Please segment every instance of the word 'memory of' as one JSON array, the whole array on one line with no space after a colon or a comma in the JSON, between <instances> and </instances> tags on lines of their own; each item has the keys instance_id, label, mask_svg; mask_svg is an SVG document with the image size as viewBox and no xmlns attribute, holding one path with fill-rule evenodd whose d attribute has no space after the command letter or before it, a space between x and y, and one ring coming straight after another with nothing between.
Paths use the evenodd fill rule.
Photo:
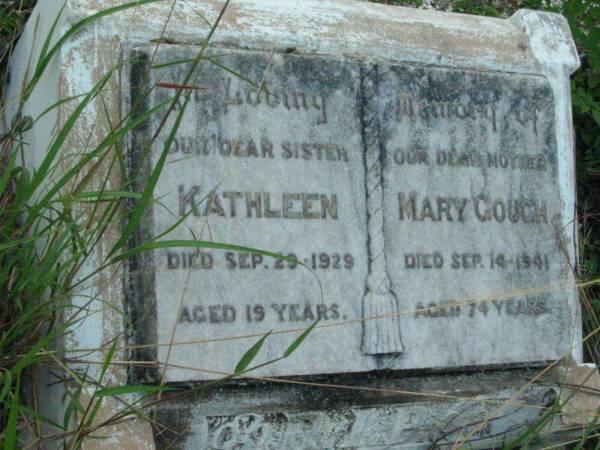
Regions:
<instances>
[{"instance_id":1,"label":"word 'memory of'","mask_svg":"<svg viewBox=\"0 0 600 450\"><path fill-rule=\"evenodd\" d=\"M336 194L304 193L280 193L274 194L267 192L247 192L231 191L215 192L202 202L199 197L202 189L198 184L186 190L185 186L179 185L179 213L182 217L190 212L197 217L214 215L224 217L265 218L338 220L338 203Z\"/></svg>"},{"instance_id":2,"label":"word 'memory of'","mask_svg":"<svg viewBox=\"0 0 600 450\"><path fill-rule=\"evenodd\" d=\"M423 196L419 197L416 191L410 193L398 192L399 220L442 222L465 222L470 215L481 222L494 221L500 223L504 222L519 223L548 223L546 203L542 200L521 198L516 199L510 198L497 198L493 199L482 195L471 198L440 196L435 197Z\"/></svg>"}]
</instances>

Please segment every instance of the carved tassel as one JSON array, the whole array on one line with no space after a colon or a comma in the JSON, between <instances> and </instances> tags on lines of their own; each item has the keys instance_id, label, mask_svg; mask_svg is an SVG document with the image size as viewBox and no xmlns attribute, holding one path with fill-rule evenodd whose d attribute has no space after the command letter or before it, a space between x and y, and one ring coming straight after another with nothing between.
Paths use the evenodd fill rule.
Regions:
<instances>
[{"instance_id":1,"label":"carved tassel","mask_svg":"<svg viewBox=\"0 0 600 450\"><path fill-rule=\"evenodd\" d=\"M402 353L404 349L401 338L398 300L391 289L391 283L386 271L383 228L383 187L382 166L380 156L379 130L377 119L376 91L377 85L377 65L370 65L361 69L361 83L363 99L362 117L364 150L365 155L369 246L369 273L367 281L367 292L363 300L363 332L363 340L362 351L366 354L378 355L383 354Z\"/></svg>"}]
</instances>

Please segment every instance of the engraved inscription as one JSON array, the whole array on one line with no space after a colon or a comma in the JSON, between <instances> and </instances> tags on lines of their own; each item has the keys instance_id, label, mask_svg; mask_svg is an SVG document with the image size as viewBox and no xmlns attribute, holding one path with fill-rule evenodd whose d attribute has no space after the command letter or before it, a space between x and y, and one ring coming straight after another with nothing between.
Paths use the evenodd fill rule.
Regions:
<instances>
[{"instance_id":1,"label":"engraved inscription","mask_svg":"<svg viewBox=\"0 0 600 450\"><path fill-rule=\"evenodd\" d=\"M493 220L499 223L506 222L514 223L543 224L548 223L546 202L544 200L530 199L491 198L482 195L471 198L436 197L432 198L425 196L421 198L413 191L409 193L398 192L398 201L399 219L404 220L440 222L463 222L476 219L481 222L485 222Z\"/></svg>"},{"instance_id":2,"label":"engraved inscription","mask_svg":"<svg viewBox=\"0 0 600 450\"><path fill-rule=\"evenodd\" d=\"M179 198L179 216L185 216L190 212L197 217L215 215L223 217L269 218L298 219L338 219L338 209L337 196L333 194L301 193L287 193L277 194L266 192L251 192L227 191L211 194L201 207L199 197L202 191L200 185L195 185L188 189L180 184L178 188Z\"/></svg>"},{"instance_id":3,"label":"engraved inscription","mask_svg":"<svg viewBox=\"0 0 600 450\"><path fill-rule=\"evenodd\" d=\"M316 329L286 363L261 367L257 375L280 376L538 362L560 357L568 346L564 283L567 269L558 239L562 230L553 90L543 77L403 65L389 65L324 57L230 50L219 56L219 65L207 64L198 73L199 90L193 92L155 191L155 202L147 226L173 240L215 241L220 249L175 248L155 250L152 264L141 268L147 283L153 283L150 298L140 291L137 306L153 301L153 316L143 324L156 341L202 342L196 346L156 346L156 359L175 363L165 374L168 382L213 378L211 374L180 369L190 360L207 361L212 371L230 373L252 339L274 329L259 356L265 360L280 356L302 329L317 320L329 325ZM147 65L146 89L153 85L151 105L171 97L171 85L182 79L186 65L166 66L164 61L186 60L193 48L175 47L157 51L156 70ZM154 162L159 158L169 135L163 131L150 151ZM225 419L213 438L222 442L232 424ZM234 426L258 432L249 416ZM144 130L150 137L162 119L158 116ZM275 259L256 249L283 254L290 259ZM178 219L183 226L170 229ZM229 74L242 72L244 79Z\"/></svg>"},{"instance_id":4,"label":"engraved inscription","mask_svg":"<svg viewBox=\"0 0 600 450\"><path fill-rule=\"evenodd\" d=\"M460 317L462 313L470 318L477 317L484 317L495 315L504 315L510 317L514 317L522 315L540 316L551 313L551 309L547 298L537 297L502 299L493 300L489 301L485 300L463 304L459 301L431 302L426 305L417 301L414 317L431 318L455 318Z\"/></svg>"},{"instance_id":5,"label":"engraved inscription","mask_svg":"<svg viewBox=\"0 0 600 450\"><path fill-rule=\"evenodd\" d=\"M425 124L429 123L434 120L446 120L451 121L455 120L487 123L494 133L498 132L499 125L497 121L503 117L498 117L498 110L502 108L497 101L474 101L470 99L459 98L450 100L441 100L426 98L417 98L413 93L396 93L396 120L401 121L405 118L412 121L420 120ZM530 126L534 134L538 134L538 121L541 110L537 103L519 104L520 99L515 99L517 104L511 104L510 115L504 116L504 120L514 120L522 126Z\"/></svg>"},{"instance_id":6,"label":"engraved inscription","mask_svg":"<svg viewBox=\"0 0 600 450\"><path fill-rule=\"evenodd\" d=\"M547 163L545 154L535 154L531 155L525 154L505 152L485 152L476 150L464 151L438 149L434 151L418 148L409 150L401 148L397 148L393 150L393 160L396 165L432 165L454 167L477 167L482 168L520 170L544 171L547 170Z\"/></svg>"},{"instance_id":7,"label":"engraved inscription","mask_svg":"<svg viewBox=\"0 0 600 450\"><path fill-rule=\"evenodd\" d=\"M266 342L259 358L283 353L297 329L319 320L326 323L354 321L355 325L338 329L335 340L316 332L309 348L299 348L290 364L261 369L264 374L290 375L359 370L374 363L348 358L360 345L361 300L367 268L366 194L360 113L360 70L354 63L326 58L229 50L219 57L219 64L244 75L244 79L227 74L218 65L207 64L200 69L197 83L207 89L193 91L173 145L169 150L164 172L156 187L157 204L152 215L155 230L168 230L173 222L180 219L183 225L170 232L169 239L194 239L227 243L281 253L294 259L278 260L256 252L219 251L188 249L166 249L155 252L156 320L147 325L155 328L158 341L168 341L173 333L175 341L209 341L215 344L190 347L157 348L157 359L186 364L188 360L206 361L214 371L232 371L248 343L230 337L261 334L265 328L295 331L289 334L274 333ZM175 84L185 75L185 65L150 70L152 80L167 80ZM167 371L167 381L215 377L207 374L174 368ZM190 49L164 49L157 53L158 64L171 59L185 60ZM153 104L164 101L173 94L164 82L153 91ZM162 152L169 133L162 132L151 150L155 161ZM151 134L158 121L150 125Z\"/></svg>"},{"instance_id":8,"label":"engraved inscription","mask_svg":"<svg viewBox=\"0 0 600 450\"><path fill-rule=\"evenodd\" d=\"M445 446L450 446L472 429L477 431L477 441L481 446L492 447L500 440L514 439L540 417L535 408L524 408L517 405L507 405L505 414L495 420L483 421L494 409L493 402L463 402L447 405L431 402L416 402L405 405L370 406L323 409L231 415L211 415L197 417L197 429L202 431L194 434L194 443L210 450L235 449L250 447L271 450L286 448L366 448L375 446L392 448L399 445L414 446L414 441L428 443L433 439ZM542 405L547 402L550 388L544 386L531 388L525 395L529 405ZM163 414L172 414L172 410L166 410Z\"/></svg>"},{"instance_id":9,"label":"engraved inscription","mask_svg":"<svg viewBox=\"0 0 600 450\"><path fill-rule=\"evenodd\" d=\"M241 158L256 158L269 159L280 158L284 160L330 161L349 162L348 149L339 143L316 142L300 142L289 140L282 141L276 149L272 140L264 136L259 138L248 136L234 138L224 137L217 137L212 135L206 138L194 137L177 137L170 151L171 154L205 156L214 154L226 158L230 157Z\"/></svg>"},{"instance_id":10,"label":"engraved inscription","mask_svg":"<svg viewBox=\"0 0 600 450\"><path fill-rule=\"evenodd\" d=\"M425 358L440 366L452 365L457 362L496 363L558 356L568 347L561 333L542 333L541 329L552 325L554 330L567 328L563 285L565 277L564 262L557 233L560 216L553 100L549 85L544 78L407 66L381 67L378 90L381 158L383 162L385 253L392 288L397 294L403 310L411 311L410 317L401 317L401 328L406 336L419 336L425 344L407 343L405 363L412 367ZM410 345L428 349L426 357L411 352ZM521 345L543 338L545 345ZM425 322L436 324L423 333Z\"/></svg>"},{"instance_id":11,"label":"engraved inscription","mask_svg":"<svg viewBox=\"0 0 600 450\"><path fill-rule=\"evenodd\" d=\"M252 86L242 80L228 77L223 81L224 89L224 97L223 104L226 110L230 106L239 106L245 104L257 107L262 104L272 108L282 107L288 110L305 111L314 111L317 115L316 124L327 124L327 110L326 97L322 93L308 94L301 90L295 90L288 92L279 88L271 88L268 84L264 83L260 86Z\"/></svg>"}]
</instances>

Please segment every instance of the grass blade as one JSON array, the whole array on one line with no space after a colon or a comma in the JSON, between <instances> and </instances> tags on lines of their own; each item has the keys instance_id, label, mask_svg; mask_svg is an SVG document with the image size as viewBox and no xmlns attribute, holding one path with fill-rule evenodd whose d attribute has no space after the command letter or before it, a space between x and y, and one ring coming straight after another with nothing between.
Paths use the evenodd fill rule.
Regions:
<instances>
[{"instance_id":1,"label":"grass blade","mask_svg":"<svg viewBox=\"0 0 600 450\"><path fill-rule=\"evenodd\" d=\"M106 84L112 75L113 71L111 70L101 78L69 116L64 125L54 140L44 159L37 170L34 174L31 183L29 187L28 198L30 198L45 179L51 166L76 122L84 110Z\"/></svg>"},{"instance_id":2,"label":"grass blade","mask_svg":"<svg viewBox=\"0 0 600 450\"><path fill-rule=\"evenodd\" d=\"M141 194L129 191L115 191L106 190L100 191L81 192L74 196L64 196L57 199L56 202L61 203L68 201L77 202L102 202L111 201L128 198L139 199L141 198Z\"/></svg>"},{"instance_id":3,"label":"grass blade","mask_svg":"<svg viewBox=\"0 0 600 450\"><path fill-rule=\"evenodd\" d=\"M37 83L43 74L51 60L54 56L67 41L77 33L87 26L92 24L102 18L131 8L162 1L163 0L137 0L128 3L105 9L81 20L75 24L61 36L54 46L44 54L44 57L38 61L34 74L24 91L23 102L28 98Z\"/></svg>"},{"instance_id":4,"label":"grass blade","mask_svg":"<svg viewBox=\"0 0 600 450\"><path fill-rule=\"evenodd\" d=\"M0 196L2 196L11 179L13 176L13 169L16 158L18 153L15 151L10 157L6 165L7 166L2 167L2 177L0 180Z\"/></svg>"},{"instance_id":5,"label":"grass blade","mask_svg":"<svg viewBox=\"0 0 600 450\"><path fill-rule=\"evenodd\" d=\"M143 252L157 249L168 248L202 248L222 250L227 250L244 253L252 253L287 261L293 263L301 264L301 262L291 257L284 255L255 248L230 244L199 240L167 240L165 241L157 241L143 244L120 254L114 257L110 260L110 264L116 263Z\"/></svg>"},{"instance_id":6,"label":"grass blade","mask_svg":"<svg viewBox=\"0 0 600 450\"><path fill-rule=\"evenodd\" d=\"M213 195L214 195L215 190L221 183L220 181L217 186L203 197L197 204L192 206L188 212L182 216L164 231L154 238L156 241L169 234L174 230L180 226L185 220L193 214L194 208L196 208L200 205L207 199ZM195 235L192 233L193 236L195 240Z\"/></svg>"},{"instance_id":7,"label":"grass blade","mask_svg":"<svg viewBox=\"0 0 600 450\"><path fill-rule=\"evenodd\" d=\"M2 378L2 389L0 392L0 404L3 404L4 400L8 394L12 386L12 375L10 371L3 368L4 372L4 376Z\"/></svg>"},{"instance_id":8,"label":"grass blade","mask_svg":"<svg viewBox=\"0 0 600 450\"><path fill-rule=\"evenodd\" d=\"M18 240L16 240L9 242L0 244L0 251L4 251L11 248L17 247L25 243L35 241L41 238L43 236L37 235L36 236L32 236Z\"/></svg>"},{"instance_id":9,"label":"grass blade","mask_svg":"<svg viewBox=\"0 0 600 450\"><path fill-rule=\"evenodd\" d=\"M48 107L37 116L33 121L32 127L33 126L53 110L58 108L64 104L77 99L86 95L85 93L62 98Z\"/></svg>"},{"instance_id":10,"label":"grass blade","mask_svg":"<svg viewBox=\"0 0 600 450\"><path fill-rule=\"evenodd\" d=\"M101 383L107 370L111 363L117 348L118 341L119 340L115 339L110 349L105 358L101 371L98 382Z\"/></svg>"},{"instance_id":11,"label":"grass blade","mask_svg":"<svg viewBox=\"0 0 600 450\"><path fill-rule=\"evenodd\" d=\"M234 373L236 376L242 374L257 355L260 351L265 341L272 332L271 330L257 341L242 357L236 366Z\"/></svg>"},{"instance_id":12,"label":"grass blade","mask_svg":"<svg viewBox=\"0 0 600 450\"><path fill-rule=\"evenodd\" d=\"M4 434L4 450L12 450L16 447L17 435L18 414L20 407L19 403L20 403L19 397L20 391L20 375L17 375L13 397L11 400L7 424Z\"/></svg>"},{"instance_id":13,"label":"grass blade","mask_svg":"<svg viewBox=\"0 0 600 450\"><path fill-rule=\"evenodd\" d=\"M63 429L67 430L68 428L74 413L77 412L84 415L85 411L79 400L81 395L82 387L81 385L78 385L74 392L70 392L72 391L67 388L66 393L69 398L69 402L66 407L64 412L63 419Z\"/></svg>"},{"instance_id":14,"label":"grass blade","mask_svg":"<svg viewBox=\"0 0 600 450\"><path fill-rule=\"evenodd\" d=\"M50 46L54 32L57 26L67 4L66 0L63 5L60 9L49 30L47 34L42 47L40 53L38 60L38 64L46 58L48 50ZM37 74L37 66L35 71Z\"/></svg>"},{"instance_id":15,"label":"grass blade","mask_svg":"<svg viewBox=\"0 0 600 450\"><path fill-rule=\"evenodd\" d=\"M320 321L320 318L312 324L305 330L303 332L285 351L283 355L283 359L289 357L300 345L311 332Z\"/></svg>"},{"instance_id":16,"label":"grass blade","mask_svg":"<svg viewBox=\"0 0 600 450\"><path fill-rule=\"evenodd\" d=\"M110 397L119 395L134 394L138 394L142 393L149 394L153 394L163 390L170 390L172 389L159 386L144 386L140 385L138 386L119 386L100 389L93 395L97 398Z\"/></svg>"},{"instance_id":17,"label":"grass blade","mask_svg":"<svg viewBox=\"0 0 600 450\"><path fill-rule=\"evenodd\" d=\"M176 134L181 124L186 108L191 96L187 94L184 104L178 113L174 124L169 133L168 137L165 142L162 152L154 168L140 200L131 213L129 220L121 237L113 247L109 253L109 257L125 245L139 224L146 209L147 205L151 202L155 187L162 172L171 146L175 139Z\"/></svg>"},{"instance_id":18,"label":"grass blade","mask_svg":"<svg viewBox=\"0 0 600 450\"><path fill-rule=\"evenodd\" d=\"M504 448L506 450L511 450L516 448L520 448L529 444L531 440L535 439L546 424L554 418L560 411L559 405L555 403L552 407L541 416L536 423L531 425L526 431L507 444Z\"/></svg>"},{"instance_id":19,"label":"grass blade","mask_svg":"<svg viewBox=\"0 0 600 450\"><path fill-rule=\"evenodd\" d=\"M125 136L125 134L169 103L169 100L166 100L131 122L117 132L113 133L108 136L92 151L86 155L71 168L65 174L60 180L56 182L43 199L36 204L29 213L29 218L35 218L37 214L37 210L40 210L50 203L55 195L71 180L94 158L110 147ZM29 222L26 226L30 225Z\"/></svg>"}]
</instances>

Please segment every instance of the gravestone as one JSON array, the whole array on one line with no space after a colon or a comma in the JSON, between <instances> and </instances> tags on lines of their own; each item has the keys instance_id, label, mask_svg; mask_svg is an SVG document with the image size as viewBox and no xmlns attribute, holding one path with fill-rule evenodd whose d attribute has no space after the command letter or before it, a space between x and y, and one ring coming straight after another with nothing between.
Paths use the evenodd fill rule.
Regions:
<instances>
[{"instance_id":1,"label":"gravestone","mask_svg":"<svg viewBox=\"0 0 600 450\"><path fill-rule=\"evenodd\" d=\"M448 368L551 361L569 352L571 342L568 279L561 222L553 92L544 77L353 61L328 57L214 49L219 64L203 65L195 82L204 89L195 91L156 189L162 204L149 213L139 243L170 227L174 216L183 217L197 235L215 240L282 252L304 264L270 259L252 252L199 252L192 249L167 249L139 257L132 271L131 307L136 319L136 344L201 341L202 345L147 348L139 355L179 365L206 357L212 370L228 374L246 350L238 340L223 341L233 336L257 336L269 330L295 330L267 340L263 358L268 361L283 353L301 329L320 318L321 325L295 358L264 367L259 375L305 375L390 369ZM142 113L168 99L189 70L190 64L151 69L152 45L131 50L130 105L140 104L153 85L158 87ZM144 169L145 147L164 119L159 115L138 130L132 140L133 170ZM154 66L195 58L196 48L171 46L155 53ZM174 368L166 372L170 381L211 378L210 374ZM160 157L171 127L164 126L153 148L153 165L146 165L147 177ZM191 239L190 230L181 226L173 238Z\"/></svg>"},{"instance_id":2,"label":"gravestone","mask_svg":"<svg viewBox=\"0 0 600 450\"><path fill-rule=\"evenodd\" d=\"M230 5L206 52L201 45L209 31L203 17L214 23L220 12L221 2L198 0L173 7L159 2L118 13L77 34L66 44L43 84L55 100L88 90L105 70L121 64L100 104L94 104L68 144L74 148L91 140L88 129L109 129L105 111L119 118L130 112L139 117L182 92L172 114L157 113L129 133L127 170L135 177L134 193L144 188L157 165L166 163L154 191L154 199L130 245L138 245L182 222L167 239L198 239L247 247L214 249L181 247L162 248L131 258L123 269L110 272L101 288L100 315L92 315L68 338L67 349L97 348L115 336L123 338L122 360L144 363L115 371L114 383L202 383L231 374L250 345L272 330L253 365L279 358L296 338L317 320L317 326L290 357L256 368L244 382L234 381L200 396L175 397L155 407L152 444L158 448L391 448L452 442L471 432L476 447L509 440L540 417L540 409L560 395L557 377L520 389L551 362L565 357L581 363L581 319L572 267L576 257L573 142L568 76L578 67L578 58L564 17L522 9L509 19L484 18L346 1L329 2L260 0ZM109 1L67 2L59 29L114 3ZM44 142L54 120L64 120L71 106L66 104L31 141ZM15 55L23 61L34 40L31 25ZM24 71L15 66L11 88L15 92ZM168 148L169 134L182 110L178 132ZM118 238L122 224L116 224L103 248ZM127 312L125 321L103 301ZM276 259L259 250L284 254L288 259ZM45 109L40 101L29 106L33 112ZM191 73L200 51L204 59ZM561 428L558 417L547 429ZM515 395L518 403L502 404ZM40 29L51 25L45 17Z\"/></svg>"}]
</instances>

